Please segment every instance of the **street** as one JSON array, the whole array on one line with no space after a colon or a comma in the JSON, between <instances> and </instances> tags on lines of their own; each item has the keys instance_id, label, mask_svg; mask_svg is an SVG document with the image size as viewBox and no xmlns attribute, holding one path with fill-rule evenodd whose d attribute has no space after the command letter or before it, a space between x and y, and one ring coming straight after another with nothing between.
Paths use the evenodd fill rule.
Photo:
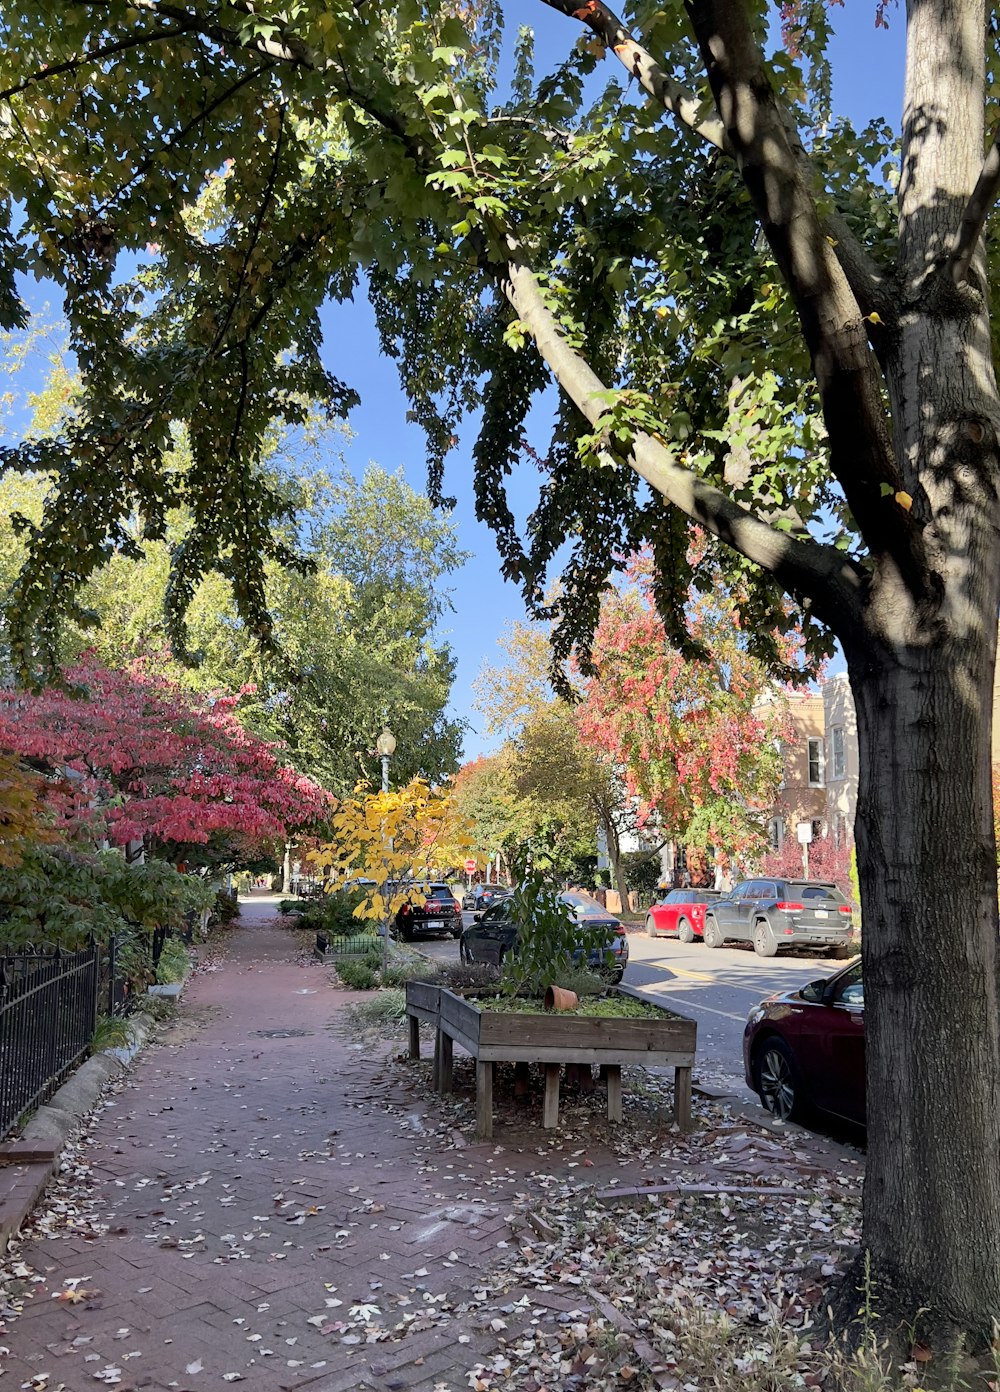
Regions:
<instances>
[{"instance_id":1,"label":"street","mask_svg":"<svg viewBox=\"0 0 1000 1392\"><path fill-rule=\"evenodd\" d=\"M746 1086L743 1076L741 1044L748 1009L757 1001L775 992L797 987L837 971L842 963L834 958L794 954L767 959L759 958L750 946L735 946L709 950L699 941L686 945L673 938L650 939L642 932L629 932L630 961L623 981L658 1002L698 1021L698 1062L696 1080L706 1086L723 1089L749 1099L756 1097ZM437 961L458 961L458 942L450 939L421 941L419 948ZM466 926L473 921L472 914L462 914Z\"/></svg>"}]
</instances>

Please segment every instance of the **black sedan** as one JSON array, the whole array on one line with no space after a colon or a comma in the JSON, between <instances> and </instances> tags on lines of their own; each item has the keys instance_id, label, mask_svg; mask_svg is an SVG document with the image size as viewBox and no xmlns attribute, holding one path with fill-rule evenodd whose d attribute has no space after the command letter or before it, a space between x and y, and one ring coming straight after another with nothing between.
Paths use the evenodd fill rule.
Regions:
<instances>
[{"instance_id":1,"label":"black sedan","mask_svg":"<svg viewBox=\"0 0 1000 1392\"><path fill-rule=\"evenodd\" d=\"M608 972L615 983L621 980L628 961L628 940L623 925L596 901L574 891L561 893L560 898L580 925L587 930L587 938L592 942L592 929L606 929L606 945L602 950L581 942L580 954L587 950L589 965L602 973ZM460 942L460 956L464 963L490 963L502 967L505 955L516 950L518 927L513 899L508 897L491 905L474 924L463 930Z\"/></svg>"},{"instance_id":2,"label":"black sedan","mask_svg":"<svg viewBox=\"0 0 1000 1392\"><path fill-rule=\"evenodd\" d=\"M513 892L509 887L493 883L473 885L463 897L462 904L463 911L470 911L479 916L493 903L510 896Z\"/></svg>"},{"instance_id":3,"label":"black sedan","mask_svg":"<svg viewBox=\"0 0 1000 1392\"><path fill-rule=\"evenodd\" d=\"M395 917L396 935L409 942L418 936L449 934L453 937L458 938L462 928L461 907L448 884L443 883L415 884L408 887L406 900L398 910Z\"/></svg>"},{"instance_id":4,"label":"black sedan","mask_svg":"<svg viewBox=\"0 0 1000 1392\"><path fill-rule=\"evenodd\" d=\"M797 990L775 994L751 1009L745 1029L743 1047L745 1073L748 1085L757 1092L764 1107L779 1119L795 1118L812 1107L860 1124L865 1122L865 1071L864 992L860 958L830 978L817 980Z\"/></svg>"}]
</instances>

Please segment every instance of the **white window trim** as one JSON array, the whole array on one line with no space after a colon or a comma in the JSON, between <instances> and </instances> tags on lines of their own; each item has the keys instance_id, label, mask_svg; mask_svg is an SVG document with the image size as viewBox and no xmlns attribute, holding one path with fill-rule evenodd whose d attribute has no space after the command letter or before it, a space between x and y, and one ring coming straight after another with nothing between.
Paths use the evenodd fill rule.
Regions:
<instances>
[{"instance_id":1,"label":"white window trim","mask_svg":"<svg viewBox=\"0 0 1000 1392\"><path fill-rule=\"evenodd\" d=\"M809 787L821 788L825 786L825 757L824 740L820 735L813 737L807 737L807 774ZM814 780L811 775L812 755L812 745L818 746L818 756L817 760L819 772L818 779Z\"/></svg>"}]
</instances>

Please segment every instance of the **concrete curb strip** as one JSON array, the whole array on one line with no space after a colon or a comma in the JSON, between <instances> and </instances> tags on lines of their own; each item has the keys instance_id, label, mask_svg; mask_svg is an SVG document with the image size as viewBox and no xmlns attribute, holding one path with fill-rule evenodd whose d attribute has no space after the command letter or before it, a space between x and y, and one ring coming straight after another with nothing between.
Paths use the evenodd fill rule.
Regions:
<instances>
[{"instance_id":1,"label":"concrete curb strip","mask_svg":"<svg viewBox=\"0 0 1000 1392\"><path fill-rule=\"evenodd\" d=\"M106 1051L88 1058L56 1092L49 1103L40 1106L24 1128L18 1141L0 1145L0 1254L4 1251L42 1195L51 1177L58 1167L61 1151L96 1104L108 1083L121 1076L146 1042L156 1023L153 1015L141 1014L129 1021L133 1037L129 1046Z\"/></svg>"}]
</instances>

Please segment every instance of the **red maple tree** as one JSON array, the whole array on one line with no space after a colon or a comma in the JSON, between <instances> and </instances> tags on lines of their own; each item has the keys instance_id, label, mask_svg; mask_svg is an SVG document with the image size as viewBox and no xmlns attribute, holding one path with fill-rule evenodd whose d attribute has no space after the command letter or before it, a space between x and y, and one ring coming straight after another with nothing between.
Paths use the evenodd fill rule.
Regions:
<instances>
[{"instance_id":1,"label":"red maple tree","mask_svg":"<svg viewBox=\"0 0 1000 1392\"><path fill-rule=\"evenodd\" d=\"M39 693L0 690L0 750L13 753L47 774L46 800L62 824L78 834L124 846L161 847L179 855L185 846L215 844L250 856L325 818L332 801L323 789L282 762L280 747L257 738L242 726L236 714L240 695L220 692L210 697L188 692L142 659L121 670L108 670L87 658L64 673L65 685L45 687Z\"/></svg>"}]
</instances>

